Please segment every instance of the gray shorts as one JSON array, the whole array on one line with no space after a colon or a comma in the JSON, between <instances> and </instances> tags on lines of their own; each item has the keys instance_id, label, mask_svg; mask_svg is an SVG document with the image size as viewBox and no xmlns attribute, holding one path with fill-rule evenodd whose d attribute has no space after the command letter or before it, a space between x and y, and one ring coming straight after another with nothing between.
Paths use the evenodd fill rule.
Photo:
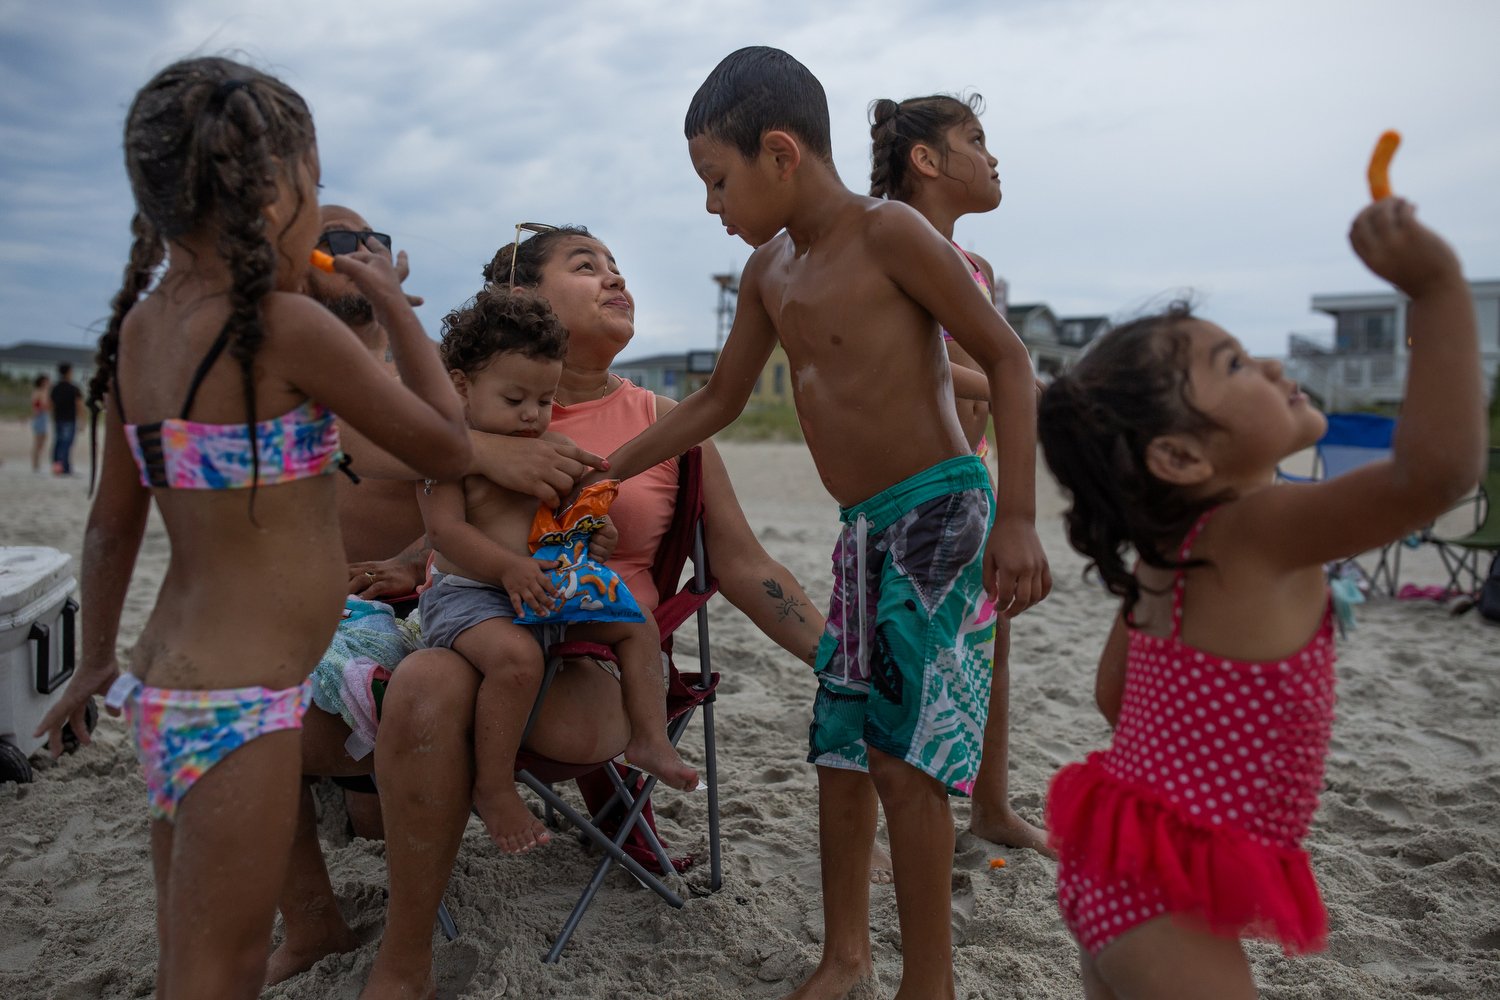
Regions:
<instances>
[{"instance_id":1,"label":"gray shorts","mask_svg":"<svg viewBox=\"0 0 1500 1000\"><path fill-rule=\"evenodd\" d=\"M507 594L494 586L457 575L434 572L432 585L420 595L418 605L423 642L426 647L451 648L462 632L488 620L498 618L513 622L516 614ZM563 627L558 625L519 625L534 636L544 652L563 637Z\"/></svg>"}]
</instances>

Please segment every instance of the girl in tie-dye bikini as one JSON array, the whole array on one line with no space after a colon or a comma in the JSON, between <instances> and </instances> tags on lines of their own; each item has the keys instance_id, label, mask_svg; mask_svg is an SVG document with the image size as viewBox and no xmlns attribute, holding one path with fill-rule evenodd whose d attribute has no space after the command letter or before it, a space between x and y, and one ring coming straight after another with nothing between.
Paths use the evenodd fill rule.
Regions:
<instances>
[{"instance_id":1,"label":"girl in tie-dye bikini","mask_svg":"<svg viewBox=\"0 0 1500 1000\"><path fill-rule=\"evenodd\" d=\"M301 722L308 698L307 677L334 634L346 590L345 566L330 474L342 466L335 410L379 446L427 476L454 475L469 462L467 440L457 397L409 305L388 256L370 250L340 257L337 268L357 282L389 333L402 381L391 380L338 320L299 290L319 229L316 191L319 166L311 118L301 97L275 78L224 59L201 58L169 65L138 94L127 116L124 147L136 205L130 259L101 348L88 399L96 417L104 413L104 454L84 545L83 640L76 676L41 726L58 752L64 722L82 736L87 702L108 688L107 706L126 713L146 779L159 914L158 995L218 997L258 995L297 812ZM153 499L171 539L171 558L155 604L121 673L115 651L127 591Z\"/></svg>"}]
</instances>

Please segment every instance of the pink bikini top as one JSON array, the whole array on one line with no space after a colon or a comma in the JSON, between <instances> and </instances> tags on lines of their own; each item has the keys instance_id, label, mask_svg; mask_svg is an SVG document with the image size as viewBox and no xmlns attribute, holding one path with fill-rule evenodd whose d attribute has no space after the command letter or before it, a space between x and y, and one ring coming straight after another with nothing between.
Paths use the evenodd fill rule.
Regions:
<instances>
[{"instance_id":1,"label":"pink bikini top","mask_svg":"<svg viewBox=\"0 0 1500 1000\"><path fill-rule=\"evenodd\" d=\"M195 372L180 417L137 426L126 422L118 378L114 385L117 408L144 487L219 490L275 485L343 470L349 474L347 457L341 451L336 419L332 412L310 399L282 415L250 424L206 424L186 419L202 381L227 344L228 331L222 332Z\"/></svg>"},{"instance_id":2,"label":"pink bikini top","mask_svg":"<svg viewBox=\"0 0 1500 1000\"><path fill-rule=\"evenodd\" d=\"M971 269L971 274L974 279L986 292L993 301L993 290L989 280L982 269L973 258L954 241L953 245L968 263ZM940 333L945 341L952 341L953 337L943 328Z\"/></svg>"}]
</instances>

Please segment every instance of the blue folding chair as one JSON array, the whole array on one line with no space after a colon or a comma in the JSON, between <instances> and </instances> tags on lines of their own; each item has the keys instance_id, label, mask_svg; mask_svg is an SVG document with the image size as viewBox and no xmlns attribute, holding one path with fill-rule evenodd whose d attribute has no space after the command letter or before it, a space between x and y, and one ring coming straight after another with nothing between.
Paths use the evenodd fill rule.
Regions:
<instances>
[{"instance_id":1,"label":"blue folding chair","mask_svg":"<svg viewBox=\"0 0 1500 1000\"><path fill-rule=\"evenodd\" d=\"M1290 482L1316 482L1334 478L1376 461L1390 458L1396 421L1391 417L1362 413L1329 413L1327 417L1327 430L1316 444L1312 475L1301 476L1278 470L1278 478ZM1352 568L1367 580L1372 588L1382 587L1391 597L1397 592L1402 541L1398 540L1373 551L1378 553L1373 571L1367 570L1352 556L1334 563L1330 568L1330 576L1337 576Z\"/></svg>"}]
</instances>

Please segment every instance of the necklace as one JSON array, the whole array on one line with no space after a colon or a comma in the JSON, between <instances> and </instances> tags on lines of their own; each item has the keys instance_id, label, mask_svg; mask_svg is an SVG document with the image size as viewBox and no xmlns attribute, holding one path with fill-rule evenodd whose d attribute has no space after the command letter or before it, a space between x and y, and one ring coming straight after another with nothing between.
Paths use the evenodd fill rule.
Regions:
<instances>
[{"instance_id":1,"label":"necklace","mask_svg":"<svg viewBox=\"0 0 1500 1000\"><path fill-rule=\"evenodd\" d=\"M583 402L596 401L602 399L610 393L622 380L612 373L607 373L602 385L596 390L592 389L567 392L568 400L557 400L565 406L576 405Z\"/></svg>"}]
</instances>

